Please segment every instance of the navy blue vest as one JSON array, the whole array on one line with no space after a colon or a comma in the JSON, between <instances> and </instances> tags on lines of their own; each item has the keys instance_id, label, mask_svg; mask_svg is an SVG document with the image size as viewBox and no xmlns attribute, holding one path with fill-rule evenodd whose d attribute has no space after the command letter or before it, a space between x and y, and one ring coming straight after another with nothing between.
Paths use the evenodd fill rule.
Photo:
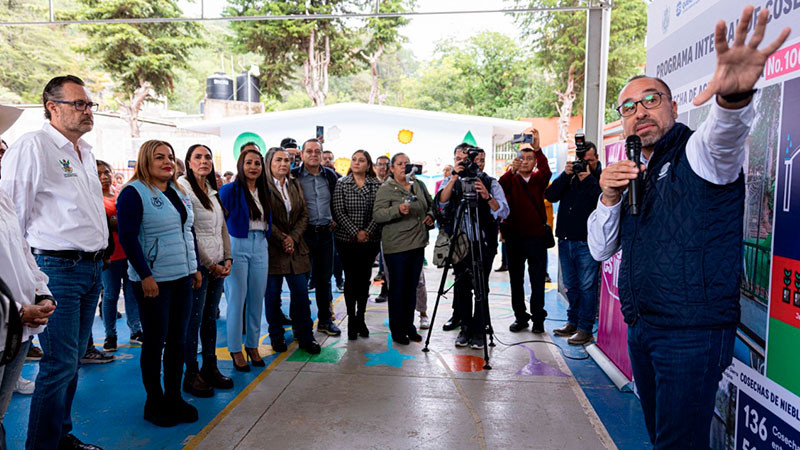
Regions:
<instances>
[{"instance_id":1,"label":"navy blue vest","mask_svg":"<svg viewBox=\"0 0 800 450\"><path fill-rule=\"evenodd\" d=\"M622 310L626 323L631 324L640 319L655 326L673 328L705 327L709 328L736 325L740 318L739 289L743 249L742 238L745 190L743 173L733 184L716 185L700 178L691 168L685 154L686 144L693 132L683 124L676 124L656 145L645 176L641 215L637 217L628 214L627 200L623 201L620 228L622 255L618 284Z\"/></svg>"}]
</instances>

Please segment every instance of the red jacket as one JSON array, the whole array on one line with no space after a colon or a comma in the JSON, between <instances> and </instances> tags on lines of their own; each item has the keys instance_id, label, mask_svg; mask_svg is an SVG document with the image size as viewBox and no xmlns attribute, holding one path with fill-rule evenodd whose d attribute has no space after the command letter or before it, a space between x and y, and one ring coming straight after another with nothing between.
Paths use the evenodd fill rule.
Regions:
<instances>
[{"instance_id":1,"label":"red jacket","mask_svg":"<svg viewBox=\"0 0 800 450\"><path fill-rule=\"evenodd\" d=\"M523 177L509 170L499 178L499 183L504 191L510 210L509 216L504 222L506 227L511 229L517 236L534 237L541 237L545 235L546 213L544 203L544 192L547 187L552 174L546 157L542 151L534 152L537 165L526 184ZM525 184L530 195L525 193ZM530 201L532 196L534 202Z\"/></svg>"}]
</instances>

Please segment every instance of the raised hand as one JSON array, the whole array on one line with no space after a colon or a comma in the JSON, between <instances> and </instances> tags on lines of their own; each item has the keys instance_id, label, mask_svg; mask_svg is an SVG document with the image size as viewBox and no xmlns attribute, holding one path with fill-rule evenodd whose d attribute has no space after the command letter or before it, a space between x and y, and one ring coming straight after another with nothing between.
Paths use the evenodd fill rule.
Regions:
<instances>
[{"instance_id":1,"label":"raised hand","mask_svg":"<svg viewBox=\"0 0 800 450\"><path fill-rule=\"evenodd\" d=\"M752 90L763 71L767 58L781 46L790 34L791 29L787 27L780 34L777 39L762 49L757 49L764 37L769 11L765 9L759 12L754 31L749 43L745 42L748 30L754 10L753 6L747 6L743 11L735 32L733 46L729 47L727 41L726 21L718 21L715 30L715 45L717 56L717 64L715 72L707 87L693 99L695 107L703 104L715 95L726 95L742 93Z\"/></svg>"}]
</instances>

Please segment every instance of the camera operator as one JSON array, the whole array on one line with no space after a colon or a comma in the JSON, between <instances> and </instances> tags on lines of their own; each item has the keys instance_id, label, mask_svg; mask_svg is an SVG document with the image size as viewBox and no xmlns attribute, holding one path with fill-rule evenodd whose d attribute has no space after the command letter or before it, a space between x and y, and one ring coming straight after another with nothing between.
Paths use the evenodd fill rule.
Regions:
<instances>
[{"instance_id":1,"label":"camera operator","mask_svg":"<svg viewBox=\"0 0 800 450\"><path fill-rule=\"evenodd\" d=\"M587 219L594 210L601 191L599 184L601 169L596 147L591 141L585 143L576 135L576 153L578 160L567 162L564 172L545 190L545 198L552 203L560 202L555 235L559 238L558 249L562 280L566 290L569 307L567 311L567 323L562 327L552 331L556 336L569 337L568 344L581 345L592 341L593 337L592 331L597 310L597 296L598 264L592 257L587 244Z\"/></svg>"},{"instance_id":2,"label":"camera operator","mask_svg":"<svg viewBox=\"0 0 800 450\"><path fill-rule=\"evenodd\" d=\"M547 313L544 308L544 296L547 254L546 241L546 214L543 194L552 174L546 157L540 149L538 131L533 129L531 143L521 143L519 150L520 156L514 160L509 170L499 178L499 182L505 193L510 209L509 217L505 220L502 231L508 247L510 283L512 299L512 306L516 319L508 329L513 332L518 332L528 328L528 321L532 320L531 332L544 334L544 323ZM524 270L526 261L528 262L531 291L531 312L527 313L524 298Z\"/></svg>"},{"instance_id":3,"label":"camera operator","mask_svg":"<svg viewBox=\"0 0 800 450\"><path fill-rule=\"evenodd\" d=\"M291 159L291 163L290 165L291 169L294 169L302 164L302 157L301 152L295 139L290 137L286 137L281 141L280 146L286 150L289 154Z\"/></svg>"},{"instance_id":4,"label":"camera operator","mask_svg":"<svg viewBox=\"0 0 800 450\"><path fill-rule=\"evenodd\" d=\"M452 175L436 196L435 205L441 228L452 236L455 228L456 212L463 196L464 183L473 184L478 198L478 214L481 234L480 238L484 281L488 291L488 279L497 250L498 220L507 218L510 210L499 182L482 171L485 165L485 153L482 149L466 144L459 144L454 151L454 169ZM461 329L455 342L455 346L464 347L468 345L475 349L483 348L485 335L484 331L477 328L481 322L480 311L473 311L472 304L473 278L468 274L471 264L469 256L452 267L455 277L453 315L443 328L447 331L454 329L461 323ZM472 224L461 224L462 228Z\"/></svg>"}]
</instances>

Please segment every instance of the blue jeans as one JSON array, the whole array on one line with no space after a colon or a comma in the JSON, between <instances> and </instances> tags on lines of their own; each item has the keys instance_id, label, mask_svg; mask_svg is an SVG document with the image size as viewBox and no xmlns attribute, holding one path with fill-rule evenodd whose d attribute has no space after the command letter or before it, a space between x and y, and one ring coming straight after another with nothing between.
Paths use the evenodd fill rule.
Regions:
<instances>
[{"instance_id":1,"label":"blue jeans","mask_svg":"<svg viewBox=\"0 0 800 450\"><path fill-rule=\"evenodd\" d=\"M577 325L578 329L587 333L592 334L598 307L598 276L599 264L592 258L586 241L559 240L558 246L562 280L566 290L569 307L567 311L567 320L569 324Z\"/></svg>"},{"instance_id":2,"label":"blue jeans","mask_svg":"<svg viewBox=\"0 0 800 450\"><path fill-rule=\"evenodd\" d=\"M140 362L143 383L149 399L159 401L162 395L170 399L180 398L180 385L183 373L183 362L189 314L191 308L192 288L192 277L188 276L170 281L158 282L158 296L154 298L145 298L141 282L134 282L134 289L139 306L143 327L143 341ZM161 382L162 360L163 358L163 391Z\"/></svg>"},{"instance_id":3,"label":"blue jeans","mask_svg":"<svg viewBox=\"0 0 800 450\"><path fill-rule=\"evenodd\" d=\"M141 331L141 326L138 308L133 290L133 286L127 275L128 264L126 259L122 259L111 262L108 268L102 271L103 297L102 306L106 337L117 337L116 329L117 311L120 289L124 289L125 312L126 316L127 324L131 334Z\"/></svg>"},{"instance_id":4,"label":"blue jeans","mask_svg":"<svg viewBox=\"0 0 800 450\"><path fill-rule=\"evenodd\" d=\"M318 325L326 324L331 321L330 305L332 300L331 281L333 262L333 244L332 233L325 231L315 231L310 225L304 234L304 238L310 250L310 257L314 282L316 302L318 310Z\"/></svg>"},{"instance_id":5,"label":"blue jeans","mask_svg":"<svg viewBox=\"0 0 800 450\"><path fill-rule=\"evenodd\" d=\"M633 375L642 406L647 429L655 449L708 449L710 429L718 384L725 369L731 363L735 336L735 327L719 329L667 329L654 327L640 319L628 328L628 343Z\"/></svg>"},{"instance_id":6,"label":"blue jeans","mask_svg":"<svg viewBox=\"0 0 800 450\"><path fill-rule=\"evenodd\" d=\"M49 278L48 287L57 302L57 307L39 338L44 354L39 364L35 390L31 399L26 448L31 449L56 449L61 438L72 431L71 406L77 388L79 359L85 353L102 285L101 278L102 262L87 261L40 255L34 255L37 265Z\"/></svg>"},{"instance_id":7,"label":"blue jeans","mask_svg":"<svg viewBox=\"0 0 800 450\"><path fill-rule=\"evenodd\" d=\"M259 344L261 315L264 303L264 295L266 291L268 268L268 253L267 242L264 231L250 231L247 238L230 237L232 254L234 261L231 268L231 274L225 278L224 284L227 302L227 340L229 352L233 353L242 352L243 311L246 311L245 338L245 346L249 348L257 348Z\"/></svg>"},{"instance_id":8,"label":"blue jeans","mask_svg":"<svg viewBox=\"0 0 800 450\"><path fill-rule=\"evenodd\" d=\"M199 267L203 277L202 287L193 291L193 296L186 337L184 362L188 368L192 367L196 370L197 360L198 334L202 345L202 354L204 362L209 359L216 356L216 312L222 294L224 283L224 278L212 278L205 267Z\"/></svg>"},{"instance_id":9,"label":"blue jeans","mask_svg":"<svg viewBox=\"0 0 800 450\"><path fill-rule=\"evenodd\" d=\"M414 323L414 312L417 300L416 290L423 264L424 247L412 250L383 255L386 260L387 270L391 277L388 302L389 310L389 326L393 337L404 337L417 332Z\"/></svg>"},{"instance_id":10,"label":"blue jeans","mask_svg":"<svg viewBox=\"0 0 800 450\"><path fill-rule=\"evenodd\" d=\"M270 341L274 343L284 341L284 329L282 324L281 297L283 280L286 279L290 292L290 315L292 319L292 326L294 337L299 342L309 342L314 340L313 331L313 322L311 318L310 303L307 286L308 280L307 274L268 275L268 280L265 299L266 315L269 326Z\"/></svg>"}]
</instances>

